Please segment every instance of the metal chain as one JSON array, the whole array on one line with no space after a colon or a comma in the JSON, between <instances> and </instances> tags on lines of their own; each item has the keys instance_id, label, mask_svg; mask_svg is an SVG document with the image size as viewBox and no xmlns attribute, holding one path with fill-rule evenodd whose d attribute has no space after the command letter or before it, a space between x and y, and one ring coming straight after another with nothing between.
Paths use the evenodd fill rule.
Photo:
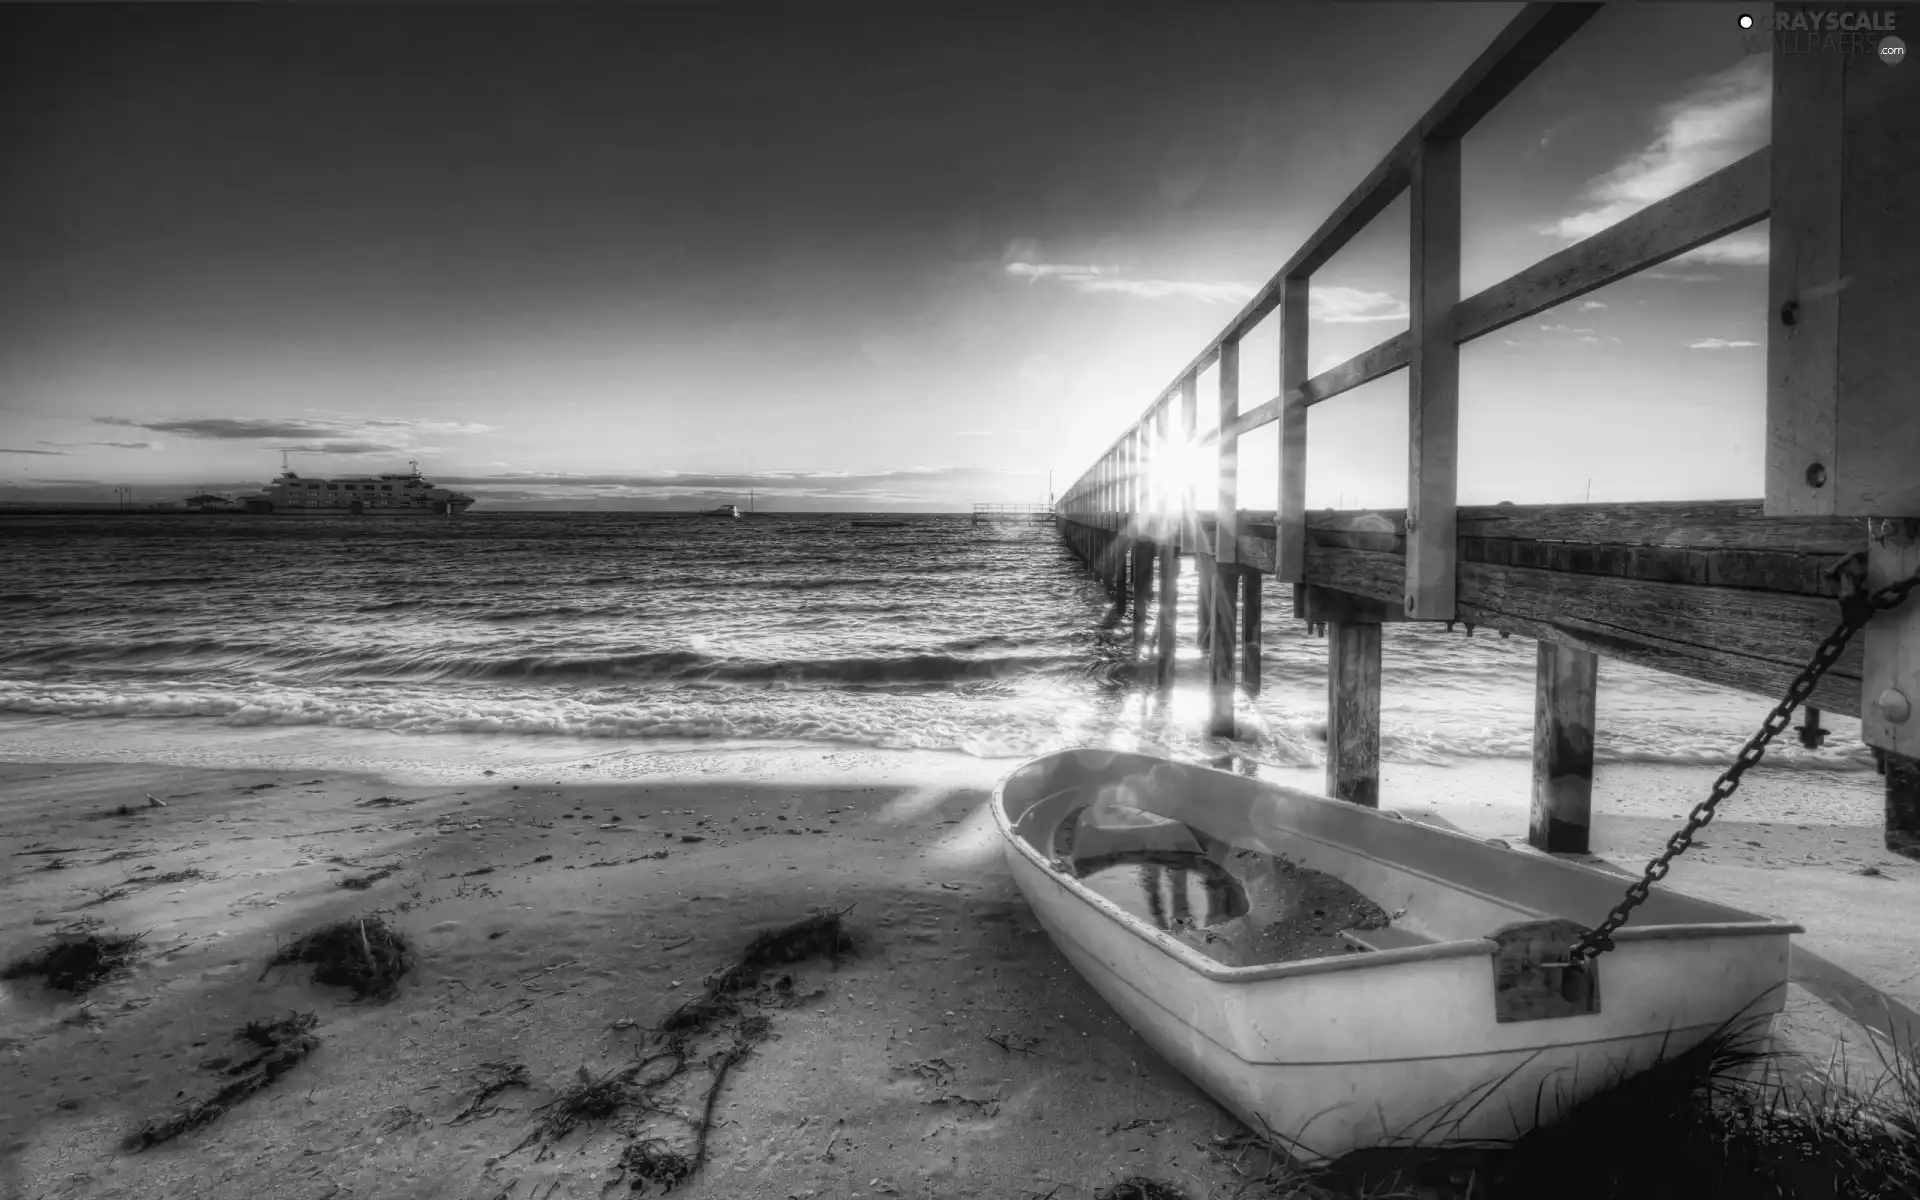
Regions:
<instances>
[{"instance_id":1,"label":"metal chain","mask_svg":"<svg viewBox=\"0 0 1920 1200\"><path fill-rule=\"evenodd\" d=\"M1767 715L1760 730L1741 748L1734 763L1716 780L1707 799L1694 807L1685 826L1670 838L1661 854L1649 863L1642 878L1629 885L1624 898L1599 926L1588 932L1569 952L1572 962L1583 963L1615 947L1611 936L1626 922L1632 910L1647 899L1651 886L1666 877L1672 860L1691 846L1693 836L1711 820L1717 806L1736 790L1744 773L1759 762L1771 740L1790 725L1792 714L1811 694L1817 683L1834 664L1853 635L1878 612L1899 606L1920 583L1920 573L1868 594L1865 579L1865 554L1858 552L1837 562L1826 574L1840 579L1841 620L1815 651L1809 663L1796 675L1783 699Z\"/></svg>"}]
</instances>

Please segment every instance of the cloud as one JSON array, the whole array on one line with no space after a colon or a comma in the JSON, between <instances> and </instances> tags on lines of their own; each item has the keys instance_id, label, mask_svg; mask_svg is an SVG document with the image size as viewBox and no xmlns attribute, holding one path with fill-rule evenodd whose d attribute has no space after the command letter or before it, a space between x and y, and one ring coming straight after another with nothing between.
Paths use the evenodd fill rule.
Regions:
<instances>
[{"instance_id":1,"label":"cloud","mask_svg":"<svg viewBox=\"0 0 1920 1200\"><path fill-rule=\"evenodd\" d=\"M1309 288L1309 317L1331 323L1358 323L1405 320L1409 318L1410 312L1406 302L1389 292L1378 292L1339 286Z\"/></svg>"},{"instance_id":2,"label":"cloud","mask_svg":"<svg viewBox=\"0 0 1920 1200\"><path fill-rule=\"evenodd\" d=\"M265 441L275 443L270 449L310 454L352 455L437 452L441 449L420 440L428 434L466 434L492 432L492 427L476 424L392 418L367 418L341 414L314 418L240 418L218 417L156 420L140 420L118 417L94 417L97 424L137 428L193 439ZM126 448L151 447L151 443L112 443Z\"/></svg>"},{"instance_id":3,"label":"cloud","mask_svg":"<svg viewBox=\"0 0 1920 1200\"><path fill-rule=\"evenodd\" d=\"M1707 283L1718 282L1722 279L1718 274L1691 272L1671 272L1656 270L1650 270L1638 273L1638 278L1657 279L1686 283Z\"/></svg>"},{"instance_id":4,"label":"cloud","mask_svg":"<svg viewBox=\"0 0 1920 1200\"><path fill-rule=\"evenodd\" d=\"M1732 340L1715 337L1710 337L1697 340L1689 345L1689 349L1702 350L1739 348L1757 348L1762 343L1746 340Z\"/></svg>"},{"instance_id":5,"label":"cloud","mask_svg":"<svg viewBox=\"0 0 1920 1200\"><path fill-rule=\"evenodd\" d=\"M1608 307L1606 303L1598 300L1587 300L1580 303L1578 307L1578 311L1585 312L1601 309Z\"/></svg>"},{"instance_id":6,"label":"cloud","mask_svg":"<svg viewBox=\"0 0 1920 1200\"><path fill-rule=\"evenodd\" d=\"M1732 67L1701 80L1687 95L1659 110L1656 134L1647 147L1625 157L1605 174L1589 182L1582 195L1584 208L1537 230L1572 242L1590 236L1767 145L1770 139L1771 54L1752 54ZM1717 260L1742 262L1765 261L1764 250L1761 257Z\"/></svg>"},{"instance_id":7,"label":"cloud","mask_svg":"<svg viewBox=\"0 0 1920 1200\"><path fill-rule=\"evenodd\" d=\"M993 436L992 431L972 430L966 430L962 431L954 431L954 436L973 437L988 437Z\"/></svg>"},{"instance_id":8,"label":"cloud","mask_svg":"<svg viewBox=\"0 0 1920 1200\"><path fill-rule=\"evenodd\" d=\"M1251 298L1256 290L1253 284L1218 281L1179 281L1127 278L1112 269L1089 265L1072 265L1016 261L1006 263L1007 274L1030 281L1054 280L1087 294L1118 294L1150 299L1181 298L1209 302L1243 302Z\"/></svg>"},{"instance_id":9,"label":"cloud","mask_svg":"<svg viewBox=\"0 0 1920 1200\"><path fill-rule=\"evenodd\" d=\"M8 448L0 448L0 454L34 455L43 456L67 456L65 451Z\"/></svg>"},{"instance_id":10,"label":"cloud","mask_svg":"<svg viewBox=\"0 0 1920 1200\"><path fill-rule=\"evenodd\" d=\"M1764 233L1749 230L1735 233L1675 257L1672 262L1686 264L1764 265L1770 261L1770 249L1768 237Z\"/></svg>"},{"instance_id":11,"label":"cloud","mask_svg":"<svg viewBox=\"0 0 1920 1200\"><path fill-rule=\"evenodd\" d=\"M160 448L160 443L147 441L131 442L103 441L69 442L58 442L42 440L40 444L45 445L99 447L132 450L151 450Z\"/></svg>"}]
</instances>

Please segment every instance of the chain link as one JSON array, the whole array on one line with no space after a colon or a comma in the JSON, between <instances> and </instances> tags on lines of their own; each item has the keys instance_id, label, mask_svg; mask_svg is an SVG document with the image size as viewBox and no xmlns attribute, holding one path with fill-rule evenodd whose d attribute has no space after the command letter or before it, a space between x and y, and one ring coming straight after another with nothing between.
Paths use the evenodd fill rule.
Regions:
<instances>
[{"instance_id":1,"label":"chain link","mask_svg":"<svg viewBox=\"0 0 1920 1200\"><path fill-rule=\"evenodd\" d=\"M1920 575L1893 583L1869 594L1865 584L1865 553L1856 553L1835 563L1827 574L1840 580L1841 621L1815 651L1809 663L1796 675L1783 699L1767 714L1760 730L1741 748L1734 763L1715 782L1708 797L1693 808L1685 826L1669 839L1663 852L1649 863L1642 877L1628 887L1623 899L1599 926L1588 932L1569 952L1574 963L1585 962L1615 947L1611 935L1626 923L1631 911L1648 898L1651 886L1666 877L1672 860L1689 848L1696 833L1711 820L1718 805L1736 790L1744 773L1760 761L1773 738L1789 726L1794 710L1806 701L1819 681L1834 664L1853 635L1879 612L1899 606L1920 583Z\"/></svg>"}]
</instances>

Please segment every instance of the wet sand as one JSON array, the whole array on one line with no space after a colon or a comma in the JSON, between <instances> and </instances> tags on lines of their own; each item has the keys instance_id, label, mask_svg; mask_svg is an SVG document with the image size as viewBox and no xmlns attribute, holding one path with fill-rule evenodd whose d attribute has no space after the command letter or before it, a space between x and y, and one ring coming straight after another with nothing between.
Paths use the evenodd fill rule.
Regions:
<instances>
[{"instance_id":1,"label":"wet sand","mask_svg":"<svg viewBox=\"0 0 1920 1200\"><path fill-rule=\"evenodd\" d=\"M14 984L0 1003L0 1195L98 1197L598 1197L624 1141L610 1129L573 1135L541 1163L530 1150L487 1167L522 1139L555 1090L626 1062L652 1026L752 938L826 904L844 909L860 950L837 969L817 960L795 968L801 990L826 989L813 1003L773 1014L773 1037L733 1070L718 1104L708 1167L680 1196L903 1196L1080 1194L1136 1172L1201 1192L1233 1175L1194 1145L1237 1125L1142 1044L1061 960L1014 890L983 802L1005 765L956 756L785 751L698 760L723 772L596 784L583 769L419 786L363 774L75 764L0 764L0 953L11 959L60 925L95 917L105 930L148 933L141 965L77 1003ZM116 1148L135 1125L215 1086L201 1060L230 1052L237 1026L292 1010L317 1011L318 1052L203 1132L137 1155ZM388 1005L356 1004L286 968L258 977L279 942L331 919L378 912L414 940L421 962ZM483 1062L524 1062L535 1086L501 1093L498 1115L453 1127ZM395 872L363 891L339 887L339 880L392 865ZM138 876L188 870L206 877L142 888Z\"/></svg>"},{"instance_id":2,"label":"wet sand","mask_svg":"<svg viewBox=\"0 0 1920 1200\"><path fill-rule=\"evenodd\" d=\"M194 768L189 747L163 763L0 762L0 955L9 959L77 920L148 936L140 965L79 1003L16 984L0 995L0 1196L597 1198L625 1141L611 1126L574 1134L542 1161L530 1150L488 1165L522 1140L557 1089L627 1062L652 1026L760 933L827 905L846 910L859 955L840 965L800 963L798 990L825 989L813 1002L773 1014L773 1034L728 1076L705 1172L673 1194L693 1197L1083 1195L1131 1174L1159 1177L1198 1197L1237 1178L1202 1145L1238 1124L1149 1050L1064 963L1011 885L985 803L992 784L1015 764L952 755L808 749L584 756L456 771L344 770L283 754L258 767ZM1920 1002L1911 928L1920 906L1920 866L1878 850L1877 828L1818 779L1799 791L1755 788L1748 809L1708 830L1708 852L1675 866L1673 885L1803 922L1808 949L1891 994ZM318 1052L205 1131L138 1155L117 1148L132 1128L215 1085L201 1061L231 1052L236 1027L293 1011L316 1011ZM287 968L260 976L277 944L329 920L378 912L413 940L421 959L390 1004L357 1004ZM1526 790L1497 769L1398 769L1387 776L1387 804L1523 845ZM1602 778L1595 849L1631 867L1658 847L1697 782L1665 768ZM450 1126L474 1094L483 1063L522 1062L533 1086L501 1093L495 1115ZM1797 988L1810 1036L1849 1034L1846 1025ZM364 891L340 882L393 868ZM148 886L141 875L202 874Z\"/></svg>"}]
</instances>

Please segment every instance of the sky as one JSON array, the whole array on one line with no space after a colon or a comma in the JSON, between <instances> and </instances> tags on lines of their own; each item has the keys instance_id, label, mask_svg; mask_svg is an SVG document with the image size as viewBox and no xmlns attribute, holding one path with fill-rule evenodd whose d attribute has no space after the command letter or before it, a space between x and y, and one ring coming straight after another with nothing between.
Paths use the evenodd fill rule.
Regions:
<instances>
[{"instance_id":1,"label":"sky","mask_svg":"<svg viewBox=\"0 0 1920 1200\"><path fill-rule=\"evenodd\" d=\"M0 16L0 500L179 499L192 491L257 489L288 460L306 476L421 469L492 508L690 508L753 495L761 510L966 510L973 501L1041 501L1064 488L1144 409L1519 10L1518 4L1337 5L368 6L4 5ZM1467 345L1462 362L1461 503L1734 498L1763 491L1766 225ZM1483 288L1766 144L1770 63L1737 28L1738 4L1610 6L1465 140L1464 291ZM1405 503L1406 372L1401 372L1311 410L1308 505ZM1406 329L1406 199L1314 277L1310 358L1320 370ZM1277 425L1242 440L1242 504L1274 506ZM1242 344L1242 406L1278 391L1276 319Z\"/></svg>"}]
</instances>

